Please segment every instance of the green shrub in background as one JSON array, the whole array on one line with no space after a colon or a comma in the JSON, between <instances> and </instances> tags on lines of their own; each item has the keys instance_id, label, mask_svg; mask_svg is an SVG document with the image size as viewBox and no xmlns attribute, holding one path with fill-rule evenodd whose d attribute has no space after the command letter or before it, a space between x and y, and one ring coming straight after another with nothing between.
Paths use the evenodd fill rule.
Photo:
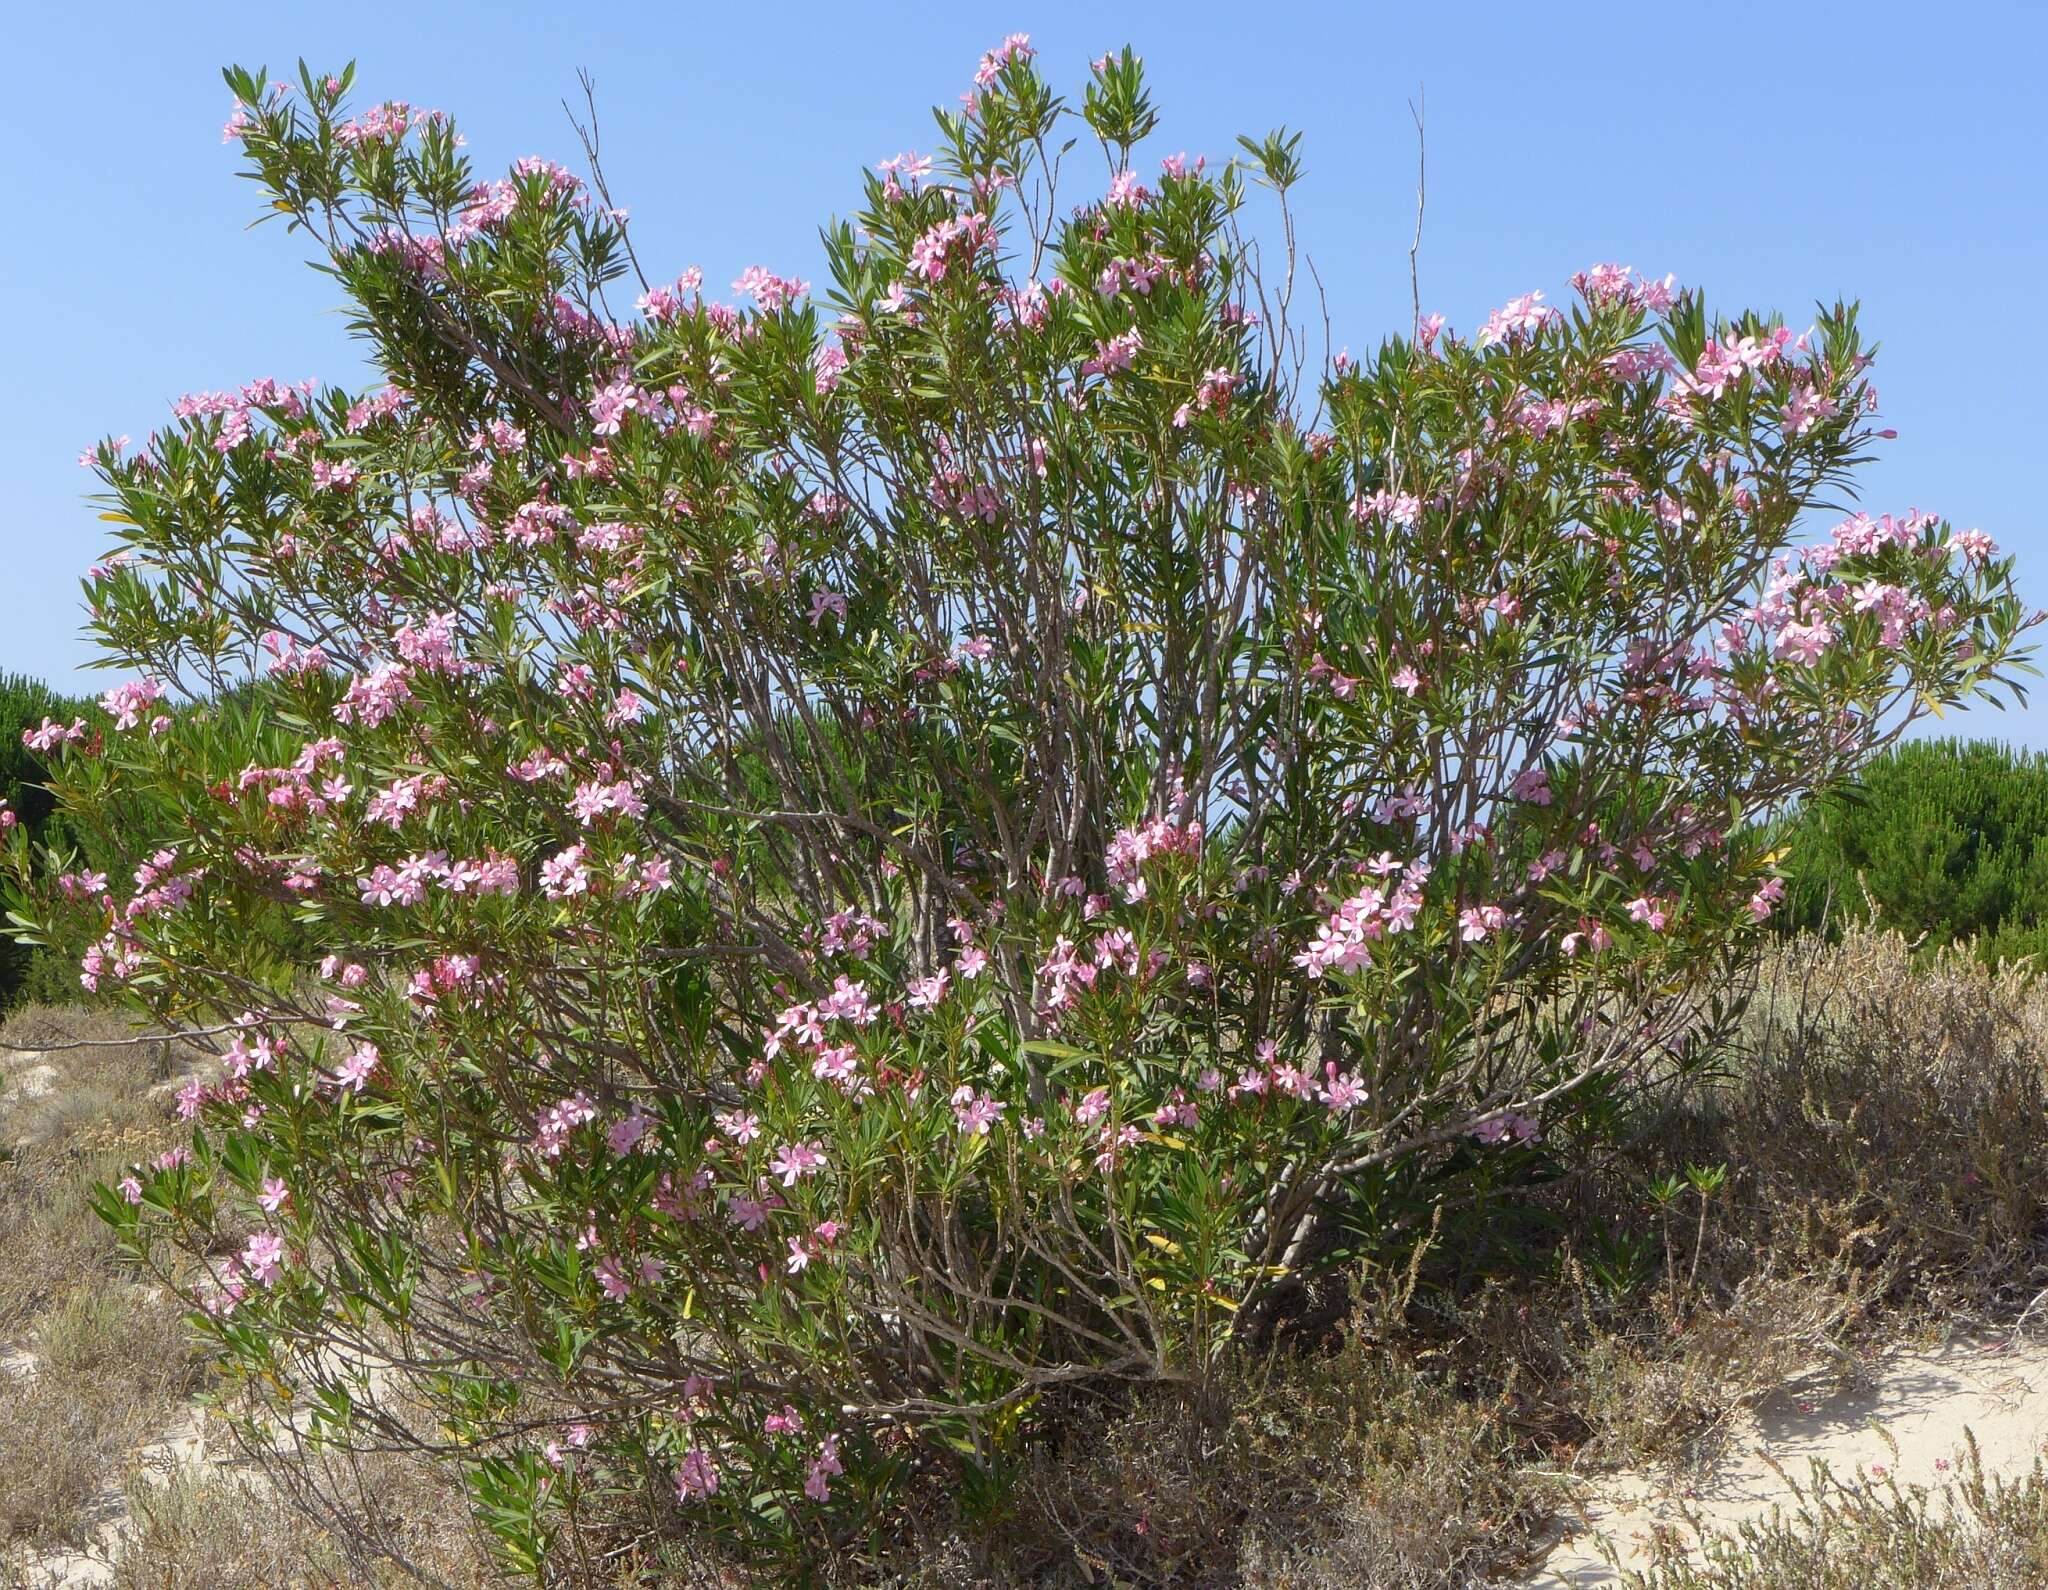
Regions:
<instances>
[{"instance_id":1,"label":"green shrub in background","mask_svg":"<svg viewBox=\"0 0 2048 1590\"><path fill-rule=\"evenodd\" d=\"M54 812L54 800L43 787L46 771L42 758L23 744L23 734L49 717L66 721L96 711L86 701L61 695L39 681L20 675L0 675L0 798L36 840L65 840L71 832ZM74 970L36 947L19 944L11 937L0 934L0 1012L25 998L76 997L82 993Z\"/></svg>"},{"instance_id":2,"label":"green shrub in background","mask_svg":"<svg viewBox=\"0 0 2048 1590\"><path fill-rule=\"evenodd\" d=\"M1787 927L1817 927L1875 913L1888 925L1931 945L1974 939L1983 958L1993 963L2048 949L2048 756L1987 741L1934 740L1901 745L1869 766L1859 787L1821 799L1792 830L1785 866L1788 877Z\"/></svg>"}]
</instances>

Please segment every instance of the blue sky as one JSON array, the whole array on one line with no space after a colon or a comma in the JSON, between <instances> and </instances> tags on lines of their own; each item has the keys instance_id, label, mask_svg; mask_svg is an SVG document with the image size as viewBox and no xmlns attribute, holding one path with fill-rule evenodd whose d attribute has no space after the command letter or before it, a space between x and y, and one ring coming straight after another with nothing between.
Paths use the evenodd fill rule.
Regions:
<instances>
[{"instance_id":1,"label":"blue sky","mask_svg":"<svg viewBox=\"0 0 2048 1590\"><path fill-rule=\"evenodd\" d=\"M720 285L751 263L816 278L819 222L853 206L858 165L931 142L927 107L965 89L978 56L1009 30L1029 30L1055 86L1077 90L1091 56L1129 41L1144 58L1164 119L1153 149L1228 156L1236 135L1285 123L1306 133L1301 235L1325 282L1337 341L1364 349L1406 323L1415 154L1408 100L1426 94L1430 193L1421 262L1422 305L1470 331L1498 301L1535 287L1559 298L1573 269L1610 259L1707 288L1710 306L1780 308L1799 325L1817 298L1861 297L1888 419L1901 433L1863 480L1870 509L1933 508L2021 553L2024 594L2048 606L2048 526L2038 464L2048 404L2030 352L2048 260L2048 147L2036 74L2048 41L2048 10L2036 3L1603 5L1029 4L700 6L615 4L591 11L517 4L140 5L114 0L93 7L27 7L10 29L17 69L0 111L14 219L0 272L13 311L0 412L0 667L100 689L79 631L77 577L102 547L75 454L99 435L149 432L178 393L266 376L360 379L331 288L279 227L250 229L254 195L218 134L229 105L219 66L360 63L359 93L453 111L485 170L525 153L574 154L563 106L584 66L597 78L608 174L652 273L698 264ZM2021 717L1976 712L1961 726L2048 747L2048 697Z\"/></svg>"}]
</instances>

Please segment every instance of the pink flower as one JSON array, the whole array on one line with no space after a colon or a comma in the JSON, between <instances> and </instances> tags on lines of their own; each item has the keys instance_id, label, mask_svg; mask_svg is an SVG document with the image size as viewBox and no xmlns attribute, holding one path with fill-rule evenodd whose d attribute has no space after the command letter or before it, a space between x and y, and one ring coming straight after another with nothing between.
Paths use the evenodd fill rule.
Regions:
<instances>
[{"instance_id":1,"label":"pink flower","mask_svg":"<svg viewBox=\"0 0 2048 1590\"><path fill-rule=\"evenodd\" d=\"M946 219L935 224L915 239L905 260L911 276L930 282L940 281L956 259L970 257L989 235L987 218L971 211L968 215Z\"/></svg>"},{"instance_id":2,"label":"pink flower","mask_svg":"<svg viewBox=\"0 0 2048 1590\"><path fill-rule=\"evenodd\" d=\"M260 1231L250 1237L240 1257L242 1269L260 1283L266 1286L273 1285L282 1273L284 1258L284 1240L276 1234L268 1231Z\"/></svg>"},{"instance_id":3,"label":"pink flower","mask_svg":"<svg viewBox=\"0 0 2048 1590\"><path fill-rule=\"evenodd\" d=\"M1658 314L1669 308L1676 300L1675 278L1669 275L1659 281L1636 277L1629 267L1609 264L1597 264L1588 270L1575 273L1571 279L1572 285L1591 303L1603 305L1622 303Z\"/></svg>"},{"instance_id":4,"label":"pink flower","mask_svg":"<svg viewBox=\"0 0 2048 1590\"><path fill-rule=\"evenodd\" d=\"M822 1440L818 1456L809 1467L804 1488L807 1497L821 1503L829 1500L830 1492L829 1478L843 1474L843 1467L837 1455L837 1434L827 1434Z\"/></svg>"},{"instance_id":5,"label":"pink flower","mask_svg":"<svg viewBox=\"0 0 2048 1590\"><path fill-rule=\"evenodd\" d=\"M414 699L409 687L407 665L394 660L351 682L342 700L333 708L336 720L346 724L360 722L365 729L377 727Z\"/></svg>"},{"instance_id":6,"label":"pink flower","mask_svg":"<svg viewBox=\"0 0 2048 1590\"><path fill-rule=\"evenodd\" d=\"M1979 529L1970 529L1954 534L1949 544L1973 566L1981 566L1997 553L1996 543Z\"/></svg>"},{"instance_id":7,"label":"pink flower","mask_svg":"<svg viewBox=\"0 0 2048 1590\"><path fill-rule=\"evenodd\" d=\"M1144 347L1144 340L1137 328L1133 327L1106 340L1097 339L1095 356L1082 364L1081 370L1084 375L1095 375L1132 370L1135 356Z\"/></svg>"},{"instance_id":8,"label":"pink flower","mask_svg":"<svg viewBox=\"0 0 2048 1590\"><path fill-rule=\"evenodd\" d=\"M1810 665L1818 661L1836 637L1833 629L1825 621L1808 624L1789 622L1780 630L1775 645L1775 654L1781 658L1788 658Z\"/></svg>"},{"instance_id":9,"label":"pink flower","mask_svg":"<svg viewBox=\"0 0 2048 1590\"><path fill-rule=\"evenodd\" d=\"M1540 1139L1541 1133L1538 1124L1531 1119L1516 1112L1509 1111L1489 1118L1474 1129L1472 1135L1482 1143L1495 1144L1512 1139L1517 1142L1528 1143Z\"/></svg>"},{"instance_id":10,"label":"pink flower","mask_svg":"<svg viewBox=\"0 0 2048 1590\"><path fill-rule=\"evenodd\" d=\"M593 780L578 784L567 808L582 826L589 827L604 814L615 813L630 818L645 816L647 803L629 779L608 784Z\"/></svg>"},{"instance_id":11,"label":"pink flower","mask_svg":"<svg viewBox=\"0 0 2048 1590\"><path fill-rule=\"evenodd\" d=\"M1004 68L1014 61L1031 59L1037 52L1029 45L1029 35L1021 32L1009 34L997 48L984 54L976 70L974 80L978 88L987 89L995 84Z\"/></svg>"},{"instance_id":12,"label":"pink flower","mask_svg":"<svg viewBox=\"0 0 2048 1590\"><path fill-rule=\"evenodd\" d=\"M578 1092L538 1112L532 1148L544 1159L557 1159L567 1146L570 1135L576 1127L596 1119L598 1112L595 1102L584 1092Z\"/></svg>"},{"instance_id":13,"label":"pink flower","mask_svg":"<svg viewBox=\"0 0 2048 1590\"><path fill-rule=\"evenodd\" d=\"M543 893L551 900L568 899L588 893L590 873L584 862L584 847L580 844L570 847L542 864L540 878Z\"/></svg>"},{"instance_id":14,"label":"pink flower","mask_svg":"<svg viewBox=\"0 0 2048 1590\"><path fill-rule=\"evenodd\" d=\"M1156 857L1178 856L1194 857L1200 854L1204 831L1203 826L1198 820L1179 828L1164 818L1156 818L1139 826L1120 829L1105 849L1105 868L1110 882L1122 888L1126 901L1134 903L1145 896L1146 888L1140 872L1144 864Z\"/></svg>"},{"instance_id":15,"label":"pink flower","mask_svg":"<svg viewBox=\"0 0 2048 1590\"><path fill-rule=\"evenodd\" d=\"M627 1116L612 1125L607 1135L607 1143L613 1153L622 1155L632 1151L655 1123L654 1117L644 1112L636 1100Z\"/></svg>"},{"instance_id":16,"label":"pink flower","mask_svg":"<svg viewBox=\"0 0 2048 1590\"><path fill-rule=\"evenodd\" d=\"M1099 1150L1094 1159L1095 1168L1100 1172L1107 1173L1114 1170L1120 1162L1124 1151L1141 1141L1141 1135L1136 1127L1128 1124L1119 1129L1105 1124Z\"/></svg>"},{"instance_id":17,"label":"pink flower","mask_svg":"<svg viewBox=\"0 0 2048 1590\"><path fill-rule=\"evenodd\" d=\"M830 1081L846 1089L855 1077L857 1053L852 1043L819 1047L813 1059L812 1074L820 1080Z\"/></svg>"},{"instance_id":18,"label":"pink flower","mask_svg":"<svg viewBox=\"0 0 2048 1590\"><path fill-rule=\"evenodd\" d=\"M361 476L355 465L347 461L333 462L317 457L311 461L311 475L313 484L317 489L345 492L351 489Z\"/></svg>"},{"instance_id":19,"label":"pink flower","mask_svg":"<svg viewBox=\"0 0 2048 1590\"><path fill-rule=\"evenodd\" d=\"M780 1176L784 1187L793 1187L798 1180L814 1174L826 1163L821 1143L813 1142L788 1144L779 1147L770 1163L771 1171Z\"/></svg>"},{"instance_id":20,"label":"pink flower","mask_svg":"<svg viewBox=\"0 0 2048 1590\"><path fill-rule=\"evenodd\" d=\"M972 1086L963 1085L953 1092L951 1101L959 1131L967 1136L987 1136L1005 1109L1004 1105L985 1092L978 1094Z\"/></svg>"},{"instance_id":21,"label":"pink flower","mask_svg":"<svg viewBox=\"0 0 2048 1590\"><path fill-rule=\"evenodd\" d=\"M1667 924L1669 912L1668 903L1656 897L1645 895L1628 902L1627 911L1631 921L1649 926L1653 932L1662 932Z\"/></svg>"},{"instance_id":22,"label":"pink flower","mask_svg":"<svg viewBox=\"0 0 2048 1590\"><path fill-rule=\"evenodd\" d=\"M1354 1073L1339 1074L1333 1061L1325 1067L1327 1079L1322 1091L1322 1102L1333 1112L1344 1112L1355 1108L1366 1101L1368 1094L1360 1078Z\"/></svg>"},{"instance_id":23,"label":"pink flower","mask_svg":"<svg viewBox=\"0 0 2048 1590\"><path fill-rule=\"evenodd\" d=\"M884 196L893 201L902 198L905 192L901 179L908 178L914 187L934 170L934 160L913 150L876 163L875 170L885 178Z\"/></svg>"},{"instance_id":24,"label":"pink flower","mask_svg":"<svg viewBox=\"0 0 2048 1590\"><path fill-rule=\"evenodd\" d=\"M1151 193L1131 170L1125 169L1115 176L1103 202L1107 208L1135 208L1141 206L1151 198Z\"/></svg>"},{"instance_id":25,"label":"pink flower","mask_svg":"<svg viewBox=\"0 0 2048 1590\"><path fill-rule=\"evenodd\" d=\"M258 1204L268 1213L276 1213L290 1199L289 1189L281 1179L273 1177L265 1180L261 1185L257 1199Z\"/></svg>"},{"instance_id":26,"label":"pink flower","mask_svg":"<svg viewBox=\"0 0 2048 1590\"><path fill-rule=\"evenodd\" d=\"M946 997L949 985L948 975L943 969L930 976L914 980L909 986L907 1003L911 1009L935 1009Z\"/></svg>"},{"instance_id":27,"label":"pink flower","mask_svg":"<svg viewBox=\"0 0 2048 1590\"><path fill-rule=\"evenodd\" d=\"M690 1449L682 1459L676 1475L678 1499L685 1502L711 1496L719 1490L719 1476L716 1464L710 1453L701 1446Z\"/></svg>"},{"instance_id":28,"label":"pink flower","mask_svg":"<svg viewBox=\"0 0 2048 1590\"><path fill-rule=\"evenodd\" d=\"M1351 505L1351 514L1354 520L1362 524L1373 518L1408 529L1414 529L1422 510L1421 501L1412 493L1397 493L1381 488L1368 495L1356 498Z\"/></svg>"},{"instance_id":29,"label":"pink flower","mask_svg":"<svg viewBox=\"0 0 2048 1590\"><path fill-rule=\"evenodd\" d=\"M624 1274L619 1261L615 1256L607 1254L598 1263L595 1270L596 1279L607 1297L616 1301L625 1298L631 1290L631 1283Z\"/></svg>"},{"instance_id":30,"label":"pink flower","mask_svg":"<svg viewBox=\"0 0 2048 1590\"><path fill-rule=\"evenodd\" d=\"M86 741L90 736L82 719L75 719L68 728L45 716L38 728L22 731L21 742L27 749L46 754L62 744Z\"/></svg>"},{"instance_id":31,"label":"pink flower","mask_svg":"<svg viewBox=\"0 0 2048 1590\"><path fill-rule=\"evenodd\" d=\"M1794 387L1791 397L1782 410L1783 427L1788 436L1798 436L1818 420L1832 417L1840 410L1837 402L1811 385L1803 382Z\"/></svg>"},{"instance_id":32,"label":"pink flower","mask_svg":"<svg viewBox=\"0 0 2048 1590\"><path fill-rule=\"evenodd\" d=\"M1474 340L1476 346L1483 348L1502 341L1518 341L1563 318L1558 312L1543 305L1543 293L1536 291L1513 299L1491 313Z\"/></svg>"},{"instance_id":33,"label":"pink flower","mask_svg":"<svg viewBox=\"0 0 2048 1590\"><path fill-rule=\"evenodd\" d=\"M373 1045L365 1043L354 1049L330 1075L329 1080L338 1091L362 1093L380 1063L380 1051Z\"/></svg>"},{"instance_id":34,"label":"pink flower","mask_svg":"<svg viewBox=\"0 0 2048 1590\"><path fill-rule=\"evenodd\" d=\"M1549 785L1547 769L1537 765L1518 775L1511 785L1510 792L1516 799L1544 806L1550 805L1554 797Z\"/></svg>"},{"instance_id":35,"label":"pink flower","mask_svg":"<svg viewBox=\"0 0 2048 1590\"><path fill-rule=\"evenodd\" d=\"M1460 940L1469 943L1482 941L1505 926L1507 918L1503 907L1489 904L1465 909L1459 914Z\"/></svg>"},{"instance_id":36,"label":"pink flower","mask_svg":"<svg viewBox=\"0 0 2048 1590\"><path fill-rule=\"evenodd\" d=\"M1193 1128L1199 1124L1200 1110L1197 1103L1186 1098L1184 1090L1175 1088L1167 1102L1156 1111L1154 1116L1155 1124L1163 1130L1178 1127Z\"/></svg>"},{"instance_id":37,"label":"pink flower","mask_svg":"<svg viewBox=\"0 0 2048 1590\"><path fill-rule=\"evenodd\" d=\"M137 727L147 710L164 696L163 685L152 677L122 684L106 693L100 700L100 708L116 718L116 730L126 731Z\"/></svg>"},{"instance_id":38,"label":"pink flower","mask_svg":"<svg viewBox=\"0 0 2048 1590\"><path fill-rule=\"evenodd\" d=\"M773 313L805 296L809 290L810 283L792 278L780 278L757 264L747 268L733 284L734 291L753 298L763 313Z\"/></svg>"},{"instance_id":39,"label":"pink flower","mask_svg":"<svg viewBox=\"0 0 2048 1590\"><path fill-rule=\"evenodd\" d=\"M1560 948L1567 957L1575 957L1583 947L1589 947L1597 953L1608 949L1612 942L1611 935L1602 923L1582 918L1576 929L1565 934L1560 942Z\"/></svg>"}]
</instances>

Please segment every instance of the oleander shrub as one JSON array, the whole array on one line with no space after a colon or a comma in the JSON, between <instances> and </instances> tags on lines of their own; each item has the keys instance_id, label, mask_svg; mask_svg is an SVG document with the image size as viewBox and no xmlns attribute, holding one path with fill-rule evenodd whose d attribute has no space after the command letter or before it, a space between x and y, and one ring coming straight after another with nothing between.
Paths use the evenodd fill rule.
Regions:
<instances>
[{"instance_id":1,"label":"oleander shrub","mask_svg":"<svg viewBox=\"0 0 2048 1590\"><path fill-rule=\"evenodd\" d=\"M1854 786L1819 799L1794 824L1784 868L1787 879L1786 925L1817 929L1872 917L1931 947L1967 941L1990 963L2038 955L2048 944L2048 757L1995 742L1943 740L1904 743L1873 762Z\"/></svg>"},{"instance_id":2,"label":"oleander shrub","mask_svg":"<svg viewBox=\"0 0 2048 1590\"><path fill-rule=\"evenodd\" d=\"M1078 107L1056 98L1017 36L985 58L966 106L937 113L937 152L883 161L823 237L823 288L751 267L719 303L694 272L651 280L604 180L536 157L481 177L448 116L388 101L352 112L353 70L281 84L235 69L229 135L272 215L305 234L384 381L364 393L270 381L188 397L143 450L96 450L115 542L89 589L93 631L137 676L108 693L104 731L37 735L65 812L121 858L88 878L15 836L25 932L73 947L84 979L213 1044L221 1069L183 1092L192 1140L105 1190L101 1208L136 1255L204 1261L188 1297L247 1396L317 1442L422 1447L458 1464L509 1568L580 1582L620 1551L677 1549L799 1573L888 1533L927 1486L995 1515L1071 1389L1209 1381L1331 1301L1330 1278L1416 1210L1591 1153L1627 1092L1711 1053L1740 1016L1729 978L1778 897L1770 823L1861 767L1920 710L2004 688L2028 623L1989 539L1928 516L1856 518L1802 545L1802 514L1843 489L1879 435L1855 310L1825 307L1808 333L1606 265L1578 276L1569 310L1519 297L1465 338L1433 316L1359 360L1306 361L1289 193L1303 174L1296 137L1276 133L1226 162L1136 156L1158 117L1130 52L1096 61ZM1108 177L1076 196L1076 137L1098 144Z\"/></svg>"}]
</instances>

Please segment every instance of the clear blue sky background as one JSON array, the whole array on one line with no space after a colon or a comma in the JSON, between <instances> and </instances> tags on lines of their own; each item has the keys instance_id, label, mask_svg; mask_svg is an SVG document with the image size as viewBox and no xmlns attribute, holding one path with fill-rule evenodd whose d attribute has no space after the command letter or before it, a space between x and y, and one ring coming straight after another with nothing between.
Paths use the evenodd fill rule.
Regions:
<instances>
[{"instance_id":1,"label":"clear blue sky background","mask_svg":"<svg viewBox=\"0 0 2048 1590\"><path fill-rule=\"evenodd\" d=\"M457 114L484 171L524 153L574 154L562 103L585 66L598 80L608 173L651 271L697 264L721 287L752 262L816 278L818 223L858 195L856 166L932 140L927 107L965 90L978 55L1011 29L1029 30L1056 87L1078 89L1090 56L1130 41L1144 57L1165 120L1154 150L1229 155L1235 134L1285 123L1307 132L1302 235L1327 284L1337 340L1364 349L1406 322L1415 153L1408 99L1426 91L1430 193L1422 260L1423 303L1468 332L1505 297L1540 286L1556 300L1574 268L1610 259L1707 287L1711 306L1776 308L1803 318L1816 298L1859 295L1883 348L1877 378L1898 438L1864 482L1871 509L1934 508L2022 553L2024 593L2048 606L2048 517L2040 484L2045 401L2038 348L2048 261L2047 9L2037 0L2010 3L1522 4L1038 4L646 5L146 5L24 6L8 30L14 69L0 113L11 216L0 268L9 313L0 418L0 667L100 689L78 630L77 577L102 547L75 454L101 434L149 432L178 393L272 376L359 379L330 288L280 228L245 229L255 205L218 133L229 106L219 66L360 63L363 98L397 97ZM1973 713L1965 727L2048 747L2048 697L2022 717Z\"/></svg>"}]
</instances>

